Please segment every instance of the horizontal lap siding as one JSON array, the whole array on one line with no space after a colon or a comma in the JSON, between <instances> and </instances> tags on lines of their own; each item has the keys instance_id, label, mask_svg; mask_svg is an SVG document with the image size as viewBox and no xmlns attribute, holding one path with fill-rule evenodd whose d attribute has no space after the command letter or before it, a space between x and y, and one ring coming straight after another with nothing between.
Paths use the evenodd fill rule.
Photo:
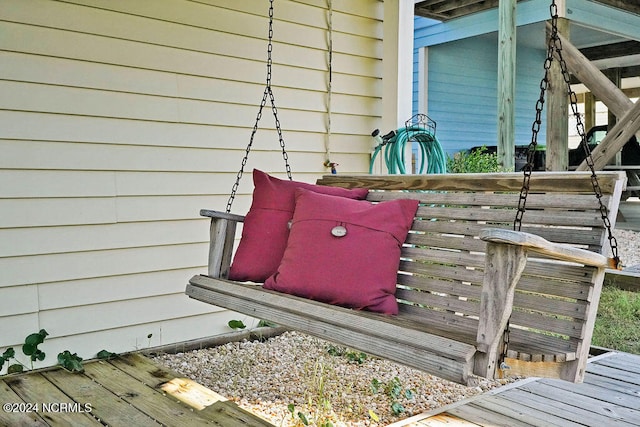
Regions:
<instances>
[{"instance_id":1,"label":"horizontal lap siding","mask_svg":"<svg viewBox=\"0 0 640 427\"><path fill-rule=\"evenodd\" d=\"M199 208L223 208L241 162L263 93L266 68L267 4L226 0L132 2L128 0L7 0L0 7L0 270L0 349L20 342L26 335L43 327L49 331L49 353L67 348L88 358L103 348L118 352L205 337L229 331L225 323L238 315L190 300L183 293L188 278L207 269L208 222L198 217ZM312 183L324 169L327 124L327 3L319 0L275 2L273 89L295 179ZM344 172L368 171L369 134L381 117L382 1L333 1L332 157ZM284 167L270 108L267 104L247 169L255 167L283 176ZM251 178L244 177L233 210L244 214L250 205Z\"/></svg>"}]
</instances>

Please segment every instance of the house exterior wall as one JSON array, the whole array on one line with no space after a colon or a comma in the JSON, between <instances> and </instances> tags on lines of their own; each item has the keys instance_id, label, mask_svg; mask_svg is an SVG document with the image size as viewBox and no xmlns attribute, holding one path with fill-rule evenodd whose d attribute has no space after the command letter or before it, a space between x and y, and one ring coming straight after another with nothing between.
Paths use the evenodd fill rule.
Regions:
<instances>
[{"instance_id":1,"label":"house exterior wall","mask_svg":"<svg viewBox=\"0 0 640 427\"><path fill-rule=\"evenodd\" d=\"M55 353L67 349L87 358L104 348L115 353L228 333L227 321L238 315L186 298L183 292L189 276L206 271L209 222L198 217L199 208L224 209L251 132L264 90L268 2L240 2L233 0L140 0L0 0L0 300L0 349L20 344L25 336L44 327L50 334L42 349L49 354L44 364L55 363ZM328 5L324 0L275 1L273 64L273 89L295 179L310 182L328 171L323 165L328 137ZM381 118L383 1L334 0L332 18L331 160L337 162L341 173L367 172L371 133ZM282 176L284 167L270 109L267 104L246 170L254 167ZM248 172L241 184L232 212L245 213L250 204L251 178Z\"/></svg>"},{"instance_id":2,"label":"house exterior wall","mask_svg":"<svg viewBox=\"0 0 640 427\"><path fill-rule=\"evenodd\" d=\"M424 67L428 68L428 73L420 73L417 68L419 64L419 48L415 49L414 60L416 67L414 74L414 107L417 112L424 112L437 123L436 135L444 150L450 154L476 146L497 144L497 40L495 36L488 35L481 37L468 38L436 45L428 48ZM517 68L515 109L516 127L516 145L528 145L531 140L531 128L535 115L535 105L539 95L540 80L544 73L545 52L538 49L518 45L517 54ZM420 74L427 78L425 95L428 101L427 111L417 111L419 99L418 85L425 84L418 80ZM539 142L544 143L545 126L544 122L539 137Z\"/></svg>"},{"instance_id":3,"label":"house exterior wall","mask_svg":"<svg viewBox=\"0 0 640 427\"><path fill-rule=\"evenodd\" d=\"M449 153L475 146L497 144L497 50L498 8L443 22L417 17L414 24L414 75L413 111L426 113L437 122L437 135L440 142ZM531 0L517 3L516 11L517 37L515 123L516 136L515 145L529 144L531 137L531 129L535 115L535 104L540 92L540 81L544 73L543 65L546 54L544 23L549 19L549 2L545 0ZM640 40L640 28L637 15L592 1L576 0L558 2L558 15L569 20L572 28L586 28L590 30L588 37L597 37L589 40L574 40L573 34L570 38L574 44L582 42L588 47L591 43L605 44L617 41L621 36L634 40ZM546 143L546 112L537 142Z\"/></svg>"}]
</instances>

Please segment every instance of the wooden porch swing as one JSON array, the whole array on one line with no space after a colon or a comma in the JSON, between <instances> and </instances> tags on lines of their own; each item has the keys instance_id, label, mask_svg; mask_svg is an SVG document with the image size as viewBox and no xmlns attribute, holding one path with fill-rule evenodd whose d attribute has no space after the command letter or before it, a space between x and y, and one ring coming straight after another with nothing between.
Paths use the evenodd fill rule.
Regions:
<instances>
[{"instance_id":1,"label":"wooden porch swing","mask_svg":"<svg viewBox=\"0 0 640 427\"><path fill-rule=\"evenodd\" d=\"M392 316L337 306L266 289L258 284L236 282L227 279L232 258L237 223L245 218L229 212L246 161L245 157L225 213L202 209L201 215L211 218L211 241L208 274L192 276L185 291L189 297L310 334L410 366L458 383L474 384L477 377L494 378L515 375L554 377L580 383L584 375L605 270L617 265L616 244L611 231L626 178L621 172L588 173L578 172L531 173L537 134L535 131L524 177L520 173L362 176L327 175L317 181L317 185L369 189L367 201L377 203L400 199L419 200L419 206L401 251L395 296L399 305L399 314ZM557 35L556 14L547 57L558 54L554 39ZM269 68L267 86L260 113L269 94L275 116ZM612 243L613 259L605 256L607 240ZM283 141L278 130L288 174L291 178ZM271 44L272 5L269 26Z\"/></svg>"}]
</instances>

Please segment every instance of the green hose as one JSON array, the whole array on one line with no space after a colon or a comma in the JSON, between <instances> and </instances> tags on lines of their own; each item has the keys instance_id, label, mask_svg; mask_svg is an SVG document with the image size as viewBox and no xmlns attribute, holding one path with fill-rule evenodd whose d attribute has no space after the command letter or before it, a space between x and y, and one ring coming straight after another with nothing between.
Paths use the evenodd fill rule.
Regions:
<instances>
[{"instance_id":1,"label":"green hose","mask_svg":"<svg viewBox=\"0 0 640 427\"><path fill-rule=\"evenodd\" d=\"M373 168L377 155L383 150L384 158L389 174L406 174L405 161L405 147L407 143L416 142L420 150L420 163L417 174L435 174L446 173L446 156L440 144L434 134L428 130L417 127L412 127L406 128L404 127L397 130L396 134L375 147L370 164L369 173L372 174Z\"/></svg>"}]
</instances>

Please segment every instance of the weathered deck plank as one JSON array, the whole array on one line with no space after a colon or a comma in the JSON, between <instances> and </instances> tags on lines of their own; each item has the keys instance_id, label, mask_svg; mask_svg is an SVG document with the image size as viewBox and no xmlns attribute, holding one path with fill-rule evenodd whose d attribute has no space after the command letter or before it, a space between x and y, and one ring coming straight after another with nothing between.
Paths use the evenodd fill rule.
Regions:
<instances>
[{"instance_id":1,"label":"weathered deck plank","mask_svg":"<svg viewBox=\"0 0 640 427\"><path fill-rule=\"evenodd\" d=\"M126 355L111 361L96 361L85 364L85 372L81 374L72 374L60 369L50 369L18 375L12 375L0 379L0 400L4 405L16 403L17 412L8 411L6 406L0 413L0 426L102 426L184 426L265 427L273 425L241 408L234 403L222 398L201 410L195 409L164 392L159 386L179 376L139 355ZM39 410L27 411L27 404L39 404ZM53 405L53 410L43 411L43 404ZM64 409L60 404L70 405Z\"/></svg>"},{"instance_id":2,"label":"weathered deck plank","mask_svg":"<svg viewBox=\"0 0 640 427\"><path fill-rule=\"evenodd\" d=\"M38 405L36 411L41 418L49 425L66 425L89 426L97 426L101 425L94 417L88 414L87 408L82 407L81 412L69 412L59 409L58 404L65 404L73 402L73 399L68 396L64 391L56 387L55 383L50 382L46 372L18 377L9 385L22 399L26 403L34 405ZM86 399L90 394L89 388L99 386L90 384L85 391L83 390L83 399L75 401L83 406L87 401Z\"/></svg>"},{"instance_id":3,"label":"weathered deck plank","mask_svg":"<svg viewBox=\"0 0 640 427\"><path fill-rule=\"evenodd\" d=\"M587 366L584 382L576 384L550 379L529 378L479 396L438 409L412 419L396 423L389 427L421 427L445 425L454 423L456 419L462 420L460 425L525 426L640 426L640 356L624 353L607 353L593 358Z\"/></svg>"},{"instance_id":4,"label":"weathered deck plank","mask_svg":"<svg viewBox=\"0 0 640 427\"><path fill-rule=\"evenodd\" d=\"M48 425L36 413L16 410L14 413L13 408L9 406L9 411L3 408L0 412L0 425L5 426L14 425L39 427ZM0 401L4 404L21 403L22 399L16 392L12 390L6 382L0 380Z\"/></svg>"}]
</instances>

